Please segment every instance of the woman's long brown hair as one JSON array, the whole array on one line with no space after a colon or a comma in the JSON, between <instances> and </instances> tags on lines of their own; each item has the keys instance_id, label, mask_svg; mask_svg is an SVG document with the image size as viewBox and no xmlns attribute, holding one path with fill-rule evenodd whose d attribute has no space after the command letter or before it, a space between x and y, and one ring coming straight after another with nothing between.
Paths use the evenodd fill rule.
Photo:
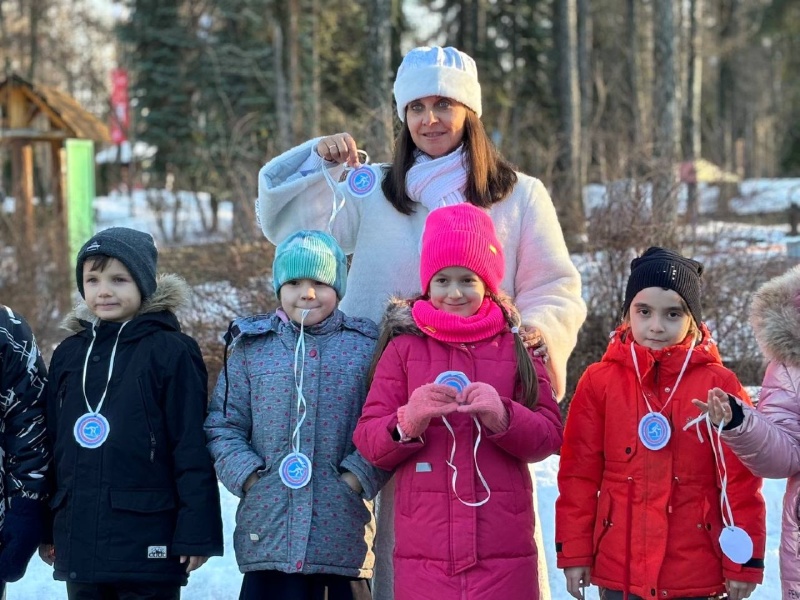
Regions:
<instances>
[{"instance_id":1,"label":"woman's long brown hair","mask_svg":"<svg viewBox=\"0 0 800 600\"><path fill-rule=\"evenodd\" d=\"M513 166L502 157L487 135L482 123L473 110L467 108L462 141L466 157L467 182L465 192L465 196L470 203L483 208L489 208L492 204L504 200L512 191L517 181L517 176ZM401 213L408 215L413 214L415 204L407 194L406 185L406 174L415 162L414 152L417 148L412 139L407 123L403 123L395 141L395 148L393 160L382 182L382 190L388 201Z\"/></svg>"}]
</instances>

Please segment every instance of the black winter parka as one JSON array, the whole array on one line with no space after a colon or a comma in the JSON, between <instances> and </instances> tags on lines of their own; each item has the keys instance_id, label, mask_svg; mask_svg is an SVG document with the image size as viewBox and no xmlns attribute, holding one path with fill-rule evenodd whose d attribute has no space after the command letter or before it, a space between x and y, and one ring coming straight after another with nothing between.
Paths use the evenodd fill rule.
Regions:
<instances>
[{"instance_id":1,"label":"black winter parka","mask_svg":"<svg viewBox=\"0 0 800 600\"><path fill-rule=\"evenodd\" d=\"M212 461L206 449L203 427L207 400L207 373L197 342L181 332L174 311L188 299L189 289L179 277L161 276L157 290L117 337L121 324L101 321L93 323L96 339L89 355L93 324L84 304L67 319L66 325L76 333L62 342L53 355L47 388L48 428L54 448L57 486L51 503L56 579L82 583L135 582L186 584L187 578L180 556L221 556L223 547L219 491ZM96 410L107 383L107 393L100 412L108 421L111 430L104 444L91 450L78 444L72 431L77 419L91 409ZM116 341L116 350L109 379L109 366ZM82 382L86 364L85 397Z\"/></svg>"}]
</instances>

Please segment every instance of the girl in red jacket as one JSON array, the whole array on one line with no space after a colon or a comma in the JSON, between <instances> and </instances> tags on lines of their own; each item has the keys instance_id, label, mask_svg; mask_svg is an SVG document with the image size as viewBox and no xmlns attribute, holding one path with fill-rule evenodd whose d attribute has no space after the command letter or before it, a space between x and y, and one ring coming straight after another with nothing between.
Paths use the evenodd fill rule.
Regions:
<instances>
[{"instance_id":1,"label":"girl in red jacket","mask_svg":"<svg viewBox=\"0 0 800 600\"><path fill-rule=\"evenodd\" d=\"M560 495L556 504L556 545L558 566L564 569L568 591L576 598L583 598L582 588L590 582L600 587L603 600L680 599L697 600L722 597L727 590L729 600L746 599L762 580L765 543L765 504L760 492L761 480L752 475L709 429L691 424L699 414L691 399L706 398L710 388L718 387L749 403L747 395L734 374L722 365L718 350L701 318L700 279L703 265L669 250L653 247L632 262L623 308L623 323L614 334L602 360L588 368L579 381L568 416L558 478Z\"/></svg>"},{"instance_id":2,"label":"girl in red jacket","mask_svg":"<svg viewBox=\"0 0 800 600\"><path fill-rule=\"evenodd\" d=\"M384 319L379 355L363 412L354 434L354 441L363 456L380 468L395 471L395 600L487 600L492 599L539 600L531 479L527 463L541 460L560 449L562 434L560 415L542 358L527 352L518 333L519 315L499 291L505 261L490 218L485 211L466 203L434 210L427 219L422 240L420 270L422 296L408 301L393 301Z\"/></svg>"}]
</instances>

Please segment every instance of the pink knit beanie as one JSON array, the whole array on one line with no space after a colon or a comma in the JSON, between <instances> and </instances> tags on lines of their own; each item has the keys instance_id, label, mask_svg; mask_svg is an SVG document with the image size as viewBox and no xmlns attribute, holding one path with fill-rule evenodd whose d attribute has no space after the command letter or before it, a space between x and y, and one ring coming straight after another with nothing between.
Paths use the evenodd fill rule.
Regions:
<instances>
[{"instance_id":1,"label":"pink knit beanie","mask_svg":"<svg viewBox=\"0 0 800 600\"><path fill-rule=\"evenodd\" d=\"M504 275L505 265L503 250L497 238L493 223L487 212L468 203L438 208L431 212L427 218L422 238L420 269L420 279L423 292L427 292L432 278L439 271L445 268L457 266L466 268L476 273L484 282L488 290L495 294L499 293L500 286Z\"/></svg>"}]
</instances>

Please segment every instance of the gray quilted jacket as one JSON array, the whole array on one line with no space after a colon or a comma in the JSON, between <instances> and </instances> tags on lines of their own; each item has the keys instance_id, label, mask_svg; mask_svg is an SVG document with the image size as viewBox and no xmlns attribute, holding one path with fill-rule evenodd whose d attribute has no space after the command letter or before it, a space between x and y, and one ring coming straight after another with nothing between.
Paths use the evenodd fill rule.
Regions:
<instances>
[{"instance_id":1,"label":"gray quilted jacket","mask_svg":"<svg viewBox=\"0 0 800 600\"><path fill-rule=\"evenodd\" d=\"M374 524L372 499L390 474L370 465L356 450L351 438L366 398L366 378L379 330L370 320L350 318L337 309L327 320L305 330L303 393L308 411L300 429L300 450L312 460L312 482L296 491L282 484L278 467L291 449L291 439L298 420L298 401L295 380L295 351L300 329L280 312L234 320L228 338L233 347L227 361L227 376L223 370L215 388L205 426L208 444L220 480L232 493L242 498L237 512L234 545L240 571L276 570L288 573L316 574L321 573L365 578L372 577ZM346 470L356 474L364 490L360 497L339 477ZM258 481L244 495L242 486L252 472L258 472Z\"/></svg>"}]
</instances>

